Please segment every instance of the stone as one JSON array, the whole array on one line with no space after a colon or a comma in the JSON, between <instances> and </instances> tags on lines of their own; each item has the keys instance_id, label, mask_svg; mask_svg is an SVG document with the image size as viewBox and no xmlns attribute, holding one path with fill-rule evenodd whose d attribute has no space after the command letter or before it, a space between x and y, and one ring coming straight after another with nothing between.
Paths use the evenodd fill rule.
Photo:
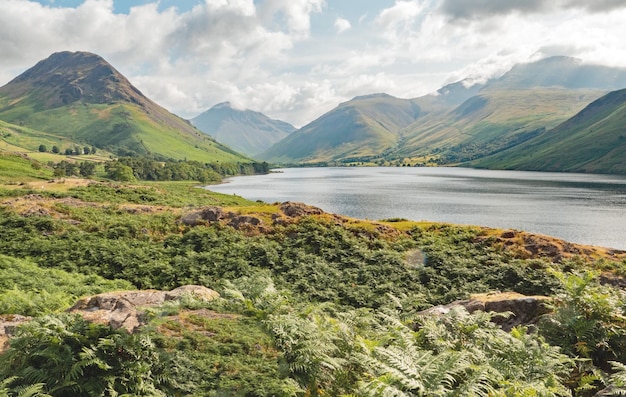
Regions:
<instances>
[{"instance_id":1,"label":"stone","mask_svg":"<svg viewBox=\"0 0 626 397\"><path fill-rule=\"evenodd\" d=\"M210 207L206 207L199 210L195 211L185 214L181 217L181 222L188 226L196 226L203 223L208 222L216 222L224 218L224 214L222 208L215 206Z\"/></svg>"},{"instance_id":2,"label":"stone","mask_svg":"<svg viewBox=\"0 0 626 397\"><path fill-rule=\"evenodd\" d=\"M186 295L190 295L197 299L205 301L210 301L220 297L219 293L206 287L198 285L186 285L177 288L171 291L165 293L165 299L166 301L179 299L182 296Z\"/></svg>"},{"instance_id":3,"label":"stone","mask_svg":"<svg viewBox=\"0 0 626 397\"><path fill-rule=\"evenodd\" d=\"M307 205L303 203L295 202L285 202L280 205L280 209L286 216L291 217L298 217L314 215L319 215L324 214L324 211L319 208Z\"/></svg>"},{"instance_id":4,"label":"stone","mask_svg":"<svg viewBox=\"0 0 626 397\"><path fill-rule=\"evenodd\" d=\"M245 226L258 226L262 223L260 219L252 216L242 215L240 216L235 216L229 221L228 225L236 229L240 229Z\"/></svg>"},{"instance_id":5,"label":"stone","mask_svg":"<svg viewBox=\"0 0 626 397\"><path fill-rule=\"evenodd\" d=\"M218 293L205 287L188 285L180 287L171 291L146 290L140 291L120 291L101 294L81 299L67 311L74 313L79 313L88 321L108 325L115 329L123 328L132 333L140 327L145 324L144 308L159 306L166 302L178 299L185 294L189 294L203 300L208 301L219 297Z\"/></svg>"},{"instance_id":6,"label":"stone","mask_svg":"<svg viewBox=\"0 0 626 397\"><path fill-rule=\"evenodd\" d=\"M471 296L469 300L459 300L446 305L439 305L420 312L423 315L433 315L440 316L446 314L455 307L463 307L470 313L478 310L486 312L503 313L509 312L513 314L509 317L503 316L493 316L492 321L501 326L502 330L509 331L514 327L522 325L530 325L536 323L541 316L550 312L549 308L545 304L549 302L550 298L545 296L528 296L514 292L497 292L495 293L477 294Z\"/></svg>"}]
</instances>

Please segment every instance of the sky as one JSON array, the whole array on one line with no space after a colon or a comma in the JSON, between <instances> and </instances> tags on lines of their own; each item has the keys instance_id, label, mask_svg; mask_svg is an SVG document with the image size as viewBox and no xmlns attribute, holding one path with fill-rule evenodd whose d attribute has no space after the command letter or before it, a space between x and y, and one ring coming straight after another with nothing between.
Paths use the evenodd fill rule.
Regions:
<instances>
[{"instance_id":1,"label":"sky","mask_svg":"<svg viewBox=\"0 0 626 397\"><path fill-rule=\"evenodd\" d=\"M101 55L146 95L169 110L185 118L192 118L220 102L229 101L234 107L252 109L300 127L354 96L383 92L402 98L412 98L431 93L446 84L464 79L476 82L501 75L517 63L534 61L551 55L565 55L580 58L583 62L626 67L626 1L621 0L114 0L0 0L0 86L56 51L88 51Z\"/></svg>"}]
</instances>

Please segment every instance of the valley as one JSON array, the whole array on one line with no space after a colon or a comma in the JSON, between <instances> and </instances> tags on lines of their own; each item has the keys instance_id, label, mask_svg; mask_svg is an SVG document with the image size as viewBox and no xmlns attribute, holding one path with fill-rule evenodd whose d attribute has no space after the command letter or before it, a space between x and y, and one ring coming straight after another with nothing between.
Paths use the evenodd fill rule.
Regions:
<instances>
[{"instance_id":1,"label":"valley","mask_svg":"<svg viewBox=\"0 0 626 397\"><path fill-rule=\"evenodd\" d=\"M425 205L417 193L430 191L439 207L458 193L444 181L470 181L463 168L413 168L436 165L623 174L623 92L614 86L623 83L624 70L585 65L566 57L517 66L498 79L471 86L458 82L424 97L403 100L383 93L357 96L299 129L256 112L238 110L223 102L189 122L156 105L98 55L82 52L56 52L0 89L0 396L387 396L591 396L623 393L626 389L626 253L619 249L579 243L509 227L471 225L405 216L402 197ZM481 198L470 212L481 213L487 196L503 197L504 190L531 197L531 204L504 199L513 206L530 208L548 192L546 185L559 185L583 223L578 229L592 228L575 206L592 198L576 196L582 190L607 198L620 182L601 182L598 174L555 176L553 181L509 180L501 191L485 192L488 182L509 171L468 170L478 175L468 194ZM352 189L345 174L323 189L317 182L331 180L324 172L347 172L357 169L368 198L376 198L379 190L393 191L381 199L388 207L401 206L388 217L348 216L314 205L310 189L331 193ZM302 184L289 183L304 199L245 198L211 185L231 176L257 174L254 178L293 177ZM391 167L295 168L279 174L267 174L274 165L386 165ZM389 182L402 172L419 191L389 189ZM608 221L600 221L599 229L616 234ZM559 224L559 211L548 208L557 217L543 220ZM444 190L431 189L415 181L428 182ZM296 174L320 172L309 180ZM355 202L359 196L352 191L346 200ZM376 183L371 178L376 172L384 173ZM259 189L270 192L266 178ZM561 222L573 216L560 212Z\"/></svg>"}]
</instances>

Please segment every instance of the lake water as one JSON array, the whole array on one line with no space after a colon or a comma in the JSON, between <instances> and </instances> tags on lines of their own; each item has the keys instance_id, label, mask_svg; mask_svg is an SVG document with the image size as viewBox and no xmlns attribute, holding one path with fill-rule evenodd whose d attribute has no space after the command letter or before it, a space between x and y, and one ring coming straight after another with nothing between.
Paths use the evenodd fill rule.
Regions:
<instances>
[{"instance_id":1,"label":"lake water","mask_svg":"<svg viewBox=\"0 0 626 397\"><path fill-rule=\"evenodd\" d=\"M609 175L553 173L469 169L463 168L411 168L343 167L339 168L299 168L281 169L267 175L236 177L230 179L224 184L206 187L217 192L239 195L248 199L269 202L298 201L319 207L326 211L358 218L374 220L397 217L418 221L423 220L516 229L549 235L573 242L622 249L626 249L626 177Z\"/></svg>"}]
</instances>

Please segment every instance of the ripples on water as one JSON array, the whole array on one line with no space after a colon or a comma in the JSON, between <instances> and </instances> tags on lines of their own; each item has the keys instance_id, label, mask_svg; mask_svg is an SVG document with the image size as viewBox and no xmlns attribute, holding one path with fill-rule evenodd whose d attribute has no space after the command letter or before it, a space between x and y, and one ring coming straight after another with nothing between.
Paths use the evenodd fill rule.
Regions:
<instances>
[{"instance_id":1,"label":"ripples on water","mask_svg":"<svg viewBox=\"0 0 626 397\"><path fill-rule=\"evenodd\" d=\"M218 192L239 195L252 200L262 200L266 202L299 201L322 208L326 211L354 217L374 220L397 217L412 219L517 229L550 235L574 242L626 249L626 177L609 175L528 172L522 171L481 170L461 168L381 168L377 167L357 168L300 168L282 169L267 175L230 178L226 184L209 186L208 189Z\"/></svg>"}]
</instances>

